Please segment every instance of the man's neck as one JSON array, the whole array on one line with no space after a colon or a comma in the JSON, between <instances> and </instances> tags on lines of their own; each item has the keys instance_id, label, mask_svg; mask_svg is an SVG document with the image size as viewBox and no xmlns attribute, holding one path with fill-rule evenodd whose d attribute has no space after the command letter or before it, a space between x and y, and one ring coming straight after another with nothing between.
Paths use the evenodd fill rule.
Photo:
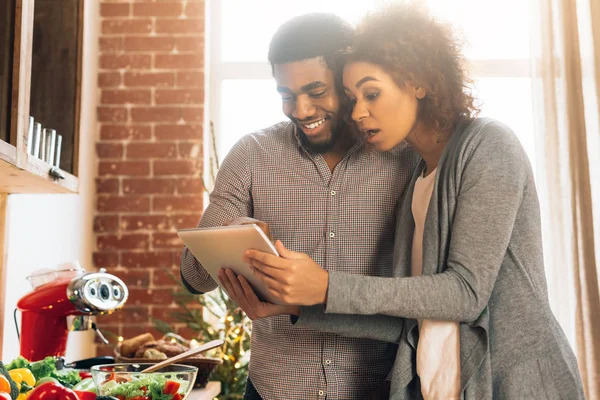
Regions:
<instances>
[{"instance_id":1,"label":"man's neck","mask_svg":"<svg viewBox=\"0 0 600 400\"><path fill-rule=\"evenodd\" d=\"M334 172L333 171L337 165L344 157L348 151L356 142L350 133L343 134L332 149L327 152L322 154L323 159L325 160L329 167L330 171Z\"/></svg>"}]
</instances>

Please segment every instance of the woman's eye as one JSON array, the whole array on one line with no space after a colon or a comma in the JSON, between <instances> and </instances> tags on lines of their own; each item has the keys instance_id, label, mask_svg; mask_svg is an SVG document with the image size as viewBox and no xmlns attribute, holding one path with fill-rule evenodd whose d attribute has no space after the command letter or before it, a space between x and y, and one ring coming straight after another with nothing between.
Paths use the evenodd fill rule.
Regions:
<instances>
[{"instance_id":1,"label":"woman's eye","mask_svg":"<svg viewBox=\"0 0 600 400\"><path fill-rule=\"evenodd\" d=\"M289 101L290 101L294 98L291 96L282 96L282 101L286 102Z\"/></svg>"},{"instance_id":2,"label":"woman's eye","mask_svg":"<svg viewBox=\"0 0 600 400\"><path fill-rule=\"evenodd\" d=\"M374 92L376 93L369 94L364 97L369 100L373 100L377 98L379 94L378 92Z\"/></svg>"}]
</instances>

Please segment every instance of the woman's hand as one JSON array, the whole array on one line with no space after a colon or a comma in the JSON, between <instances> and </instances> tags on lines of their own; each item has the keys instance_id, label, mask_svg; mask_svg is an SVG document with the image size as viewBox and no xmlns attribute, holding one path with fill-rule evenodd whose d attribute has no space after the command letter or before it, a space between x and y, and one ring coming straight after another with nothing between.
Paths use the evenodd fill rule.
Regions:
<instances>
[{"instance_id":1,"label":"woman's hand","mask_svg":"<svg viewBox=\"0 0 600 400\"><path fill-rule=\"evenodd\" d=\"M254 250L245 251L244 261L250 264L256 276L262 280L271 294L285 304L302 305L306 306L325 303L328 289L328 273L312 260L308 255L291 251L285 248L279 240L274 244L281 257Z\"/></svg>"},{"instance_id":2,"label":"woman's hand","mask_svg":"<svg viewBox=\"0 0 600 400\"><path fill-rule=\"evenodd\" d=\"M277 305L259 300L246 279L242 276L237 276L231 269L220 269L218 273L220 281L225 288L228 295L247 315L252 320L273 316L282 315L294 315L298 316L300 313L300 306Z\"/></svg>"}]
</instances>

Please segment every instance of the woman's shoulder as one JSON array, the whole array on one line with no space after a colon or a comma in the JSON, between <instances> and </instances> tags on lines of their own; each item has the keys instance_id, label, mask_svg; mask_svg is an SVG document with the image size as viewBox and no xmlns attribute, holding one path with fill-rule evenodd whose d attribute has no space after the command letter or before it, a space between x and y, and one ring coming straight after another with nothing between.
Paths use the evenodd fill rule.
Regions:
<instances>
[{"instance_id":1,"label":"woman's shoulder","mask_svg":"<svg viewBox=\"0 0 600 400\"><path fill-rule=\"evenodd\" d=\"M488 118L476 118L469 121L466 121L458 125L456 133L457 137L456 145L470 158L475 155L484 159L488 159L500 158L506 160L512 159L519 162L528 160L526 153L519 139L512 129L503 123L494 119Z\"/></svg>"}]
</instances>

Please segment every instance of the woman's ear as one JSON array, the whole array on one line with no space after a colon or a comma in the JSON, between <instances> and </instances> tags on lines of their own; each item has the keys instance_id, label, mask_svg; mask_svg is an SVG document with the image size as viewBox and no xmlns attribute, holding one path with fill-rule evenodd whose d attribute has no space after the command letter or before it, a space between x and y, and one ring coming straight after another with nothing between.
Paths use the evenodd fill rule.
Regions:
<instances>
[{"instance_id":1,"label":"woman's ear","mask_svg":"<svg viewBox=\"0 0 600 400\"><path fill-rule=\"evenodd\" d=\"M416 86L414 87L415 93L415 97L420 100L424 98L426 96L427 92L425 88L421 86Z\"/></svg>"}]
</instances>

